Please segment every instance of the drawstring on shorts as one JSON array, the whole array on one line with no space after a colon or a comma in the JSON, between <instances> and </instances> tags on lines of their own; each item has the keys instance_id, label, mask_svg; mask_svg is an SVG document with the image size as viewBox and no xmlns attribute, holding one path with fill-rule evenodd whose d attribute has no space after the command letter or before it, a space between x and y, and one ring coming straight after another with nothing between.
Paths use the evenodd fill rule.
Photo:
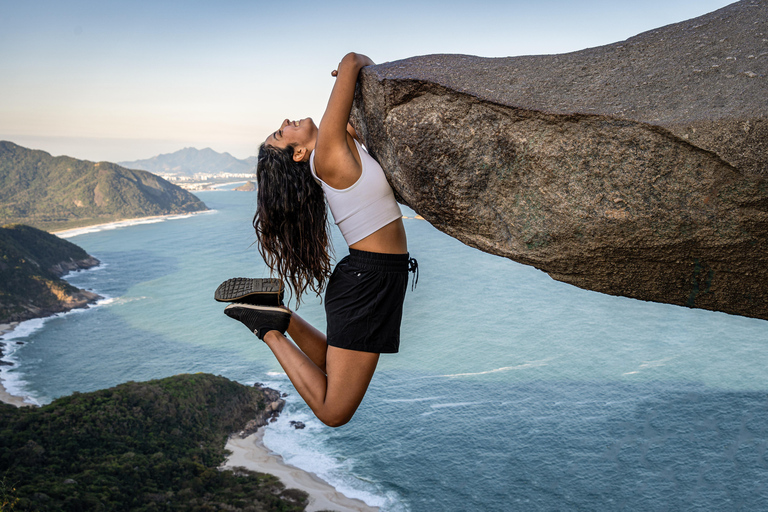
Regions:
<instances>
[{"instance_id":1,"label":"drawstring on shorts","mask_svg":"<svg viewBox=\"0 0 768 512\"><path fill-rule=\"evenodd\" d=\"M418 282L419 271L418 270L418 261L414 258L409 258L408 263L408 272L414 274L412 281L412 285L411 289L414 290Z\"/></svg>"}]
</instances>

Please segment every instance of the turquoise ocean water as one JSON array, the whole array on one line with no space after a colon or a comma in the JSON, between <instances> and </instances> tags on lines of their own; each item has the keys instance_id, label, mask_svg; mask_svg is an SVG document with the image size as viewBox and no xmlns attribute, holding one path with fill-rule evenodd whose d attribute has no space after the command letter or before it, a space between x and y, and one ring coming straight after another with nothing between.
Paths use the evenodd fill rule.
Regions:
<instances>
[{"instance_id":1,"label":"turquoise ocean water","mask_svg":"<svg viewBox=\"0 0 768 512\"><path fill-rule=\"evenodd\" d=\"M5 338L14 367L2 371L9 390L45 404L59 396L182 373L210 372L245 383L262 382L288 393L286 412L266 432L265 443L290 463L319 475L345 493L388 511L750 510L768 510L768 321L607 296L556 282L537 270L463 246L404 208L410 250L420 263L420 284L407 295L400 354L383 356L368 393L353 421L340 429L326 428L313 418L266 347L239 324L227 318L212 297L217 284L232 276L265 276L250 225L256 194L224 191L198 193L213 212L169 220L79 234L69 239L103 261L100 267L70 275L70 282L105 296L98 306L48 319L26 322ZM320 301L309 298L297 312L323 329L324 315ZM338 231L333 231L338 259L347 253ZM305 421L307 429L294 431L289 420Z\"/></svg>"}]
</instances>

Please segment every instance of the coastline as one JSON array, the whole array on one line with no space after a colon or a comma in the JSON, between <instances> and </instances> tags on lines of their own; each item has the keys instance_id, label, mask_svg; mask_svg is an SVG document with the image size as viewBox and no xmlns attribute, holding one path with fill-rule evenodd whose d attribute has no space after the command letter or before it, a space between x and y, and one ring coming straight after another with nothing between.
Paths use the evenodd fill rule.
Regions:
<instances>
[{"instance_id":1,"label":"coastline","mask_svg":"<svg viewBox=\"0 0 768 512\"><path fill-rule=\"evenodd\" d=\"M61 238L68 238L80 234L108 229L116 229L136 224L160 222L166 219L183 218L199 214L215 212L215 210L208 209L203 211L184 213L151 216L135 218L126 218L115 221L49 232ZM26 406L34 406L34 404L24 401L29 397L13 395L9 393L3 384L4 380L0 374L0 401L12 405L19 407ZM13 331L21 322L13 321L14 322L0 323L0 338L4 335ZM68 310L84 307L88 304L101 297L95 294L91 297L86 297L88 300L82 304L78 304ZM57 314L60 312L54 312L49 315L35 318L47 318ZM0 359L4 353L0 350ZM87 294L90 294L90 292L82 291Z\"/></svg>"},{"instance_id":2,"label":"coastline","mask_svg":"<svg viewBox=\"0 0 768 512\"><path fill-rule=\"evenodd\" d=\"M244 438L234 435L230 436L225 447L231 454L221 468L230 469L241 467L254 471L271 474L279 478L286 488L294 488L307 492L309 496L306 512L315 512L331 510L339 512L378 512L380 508L367 505L363 501L345 496L329 484L313 474L290 465L286 464L280 456L270 451L263 443L264 429L262 428L256 432Z\"/></svg>"},{"instance_id":3,"label":"coastline","mask_svg":"<svg viewBox=\"0 0 768 512\"><path fill-rule=\"evenodd\" d=\"M295 488L306 492L309 496L306 511L313 512L332 510L340 512L378 512L380 508L369 506L360 500L349 498L315 475L285 463L280 455L271 452L263 443L263 429L243 439L235 434L228 440L226 447L232 454L221 468L245 467L250 470L274 475L288 488ZM216 212L214 209L184 214L174 214L125 219L99 224L50 232L62 238L67 238L90 232L122 228L137 224L152 223L206 213ZM0 373L0 401L18 407L34 407L36 404L25 401L28 397L10 394L5 387L2 373ZM16 329L20 322L0 323L0 337Z\"/></svg>"},{"instance_id":4,"label":"coastline","mask_svg":"<svg viewBox=\"0 0 768 512\"><path fill-rule=\"evenodd\" d=\"M4 386L4 379L0 375L0 401L7 404L13 405L17 407L33 406L35 405L24 401L26 397L14 395L10 394ZM8 323L0 324L0 337L9 332L13 331L15 327L20 323L18 322L12 322Z\"/></svg>"},{"instance_id":5,"label":"coastline","mask_svg":"<svg viewBox=\"0 0 768 512\"><path fill-rule=\"evenodd\" d=\"M9 394L3 384L4 380L0 377L0 401L4 403L18 407L34 407L34 404L29 403L24 401L25 398Z\"/></svg>"},{"instance_id":6,"label":"coastline","mask_svg":"<svg viewBox=\"0 0 768 512\"><path fill-rule=\"evenodd\" d=\"M247 179L243 180L216 184L211 184L209 188L197 190L195 190L196 192L219 191L224 187L242 183L244 183L249 180Z\"/></svg>"},{"instance_id":7,"label":"coastline","mask_svg":"<svg viewBox=\"0 0 768 512\"><path fill-rule=\"evenodd\" d=\"M137 224L146 224L158 222L165 220L173 220L173 218L186 218L195 215L214 212L216 210L209 209L200 211L150 216L130 218L126 218L98 224L92 224L84 226L48 232L61 238L67 238L81 234L111 229L116 229Z\"/></svg>"},{"instance_id":8,"label":"coastline","mask_svg":"<svg viewBox=\"0 0 768 512\"><path fill-rule=\"evenodd\" d=\"M239 467L276 476L287 488L294 488L307 492L309 496L306 512L315 512L331 510L339 512L378 512L380 508L370 506L359 500L347 497L314 474L285 463L280 455L271 452L263 443L264 428L260 428L257 432L244 438L234 433L228 440L225 449L232 453L221 468L231 469ZM26 402L24 397L10 394L4 386L4 380L0 375L0 401L17 407L35 407L33 403ZM0 337L18 327L18 322L0 324Z\"/></svg>"}]
</instances>

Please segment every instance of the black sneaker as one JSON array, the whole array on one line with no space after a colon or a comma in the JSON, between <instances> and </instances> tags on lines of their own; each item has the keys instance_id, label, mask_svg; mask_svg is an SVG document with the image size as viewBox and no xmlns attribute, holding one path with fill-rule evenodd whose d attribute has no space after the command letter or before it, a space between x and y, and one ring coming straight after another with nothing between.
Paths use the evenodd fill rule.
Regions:
<instances>
[{"instance_id":1,"label":"black sneaker","mask_svg":"<svg viewBox=\"0 0 768 512\"><path fill-rule=\"evenodd\" d=\"M214 296L215 300L222 302L235 302L256 305L275 306L279 306L283 304L284 288L282 280L271 278L267 279L263 278L233 278L222 283L216 290Z\"/></svg>"},{"instance_id":2,"label":"black sneaker","mask_svg":"<svg viewBox=\"0 0 768 512\"><path fill-rule=\"evenodd\" d=\"M240 321L254 333L259 339L263 340L264 335L271 330L277 330L283 335L289 326L292 313L284 307L280 307L235 303L227 306L224 310L225 314L230 317Z\"/></svg>"}]
</instances>

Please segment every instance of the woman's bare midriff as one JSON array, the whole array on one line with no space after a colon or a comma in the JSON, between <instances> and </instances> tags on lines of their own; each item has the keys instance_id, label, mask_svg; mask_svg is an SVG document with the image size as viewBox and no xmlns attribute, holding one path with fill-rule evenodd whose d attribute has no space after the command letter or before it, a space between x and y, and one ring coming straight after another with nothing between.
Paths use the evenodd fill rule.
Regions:
<instances>
[{"instance_id":1,"label":"woman's bare midriff","mask_svg":"<svg viewBox=\"0 0 768 512\"><path fill-rule=\"evenodd\" d=\"M396 219L365 238L351 245L350 248L363 251L387 254L405 254L408 252L407 245L407 241L402 219Z\"/></svg>"}]
</instances>

